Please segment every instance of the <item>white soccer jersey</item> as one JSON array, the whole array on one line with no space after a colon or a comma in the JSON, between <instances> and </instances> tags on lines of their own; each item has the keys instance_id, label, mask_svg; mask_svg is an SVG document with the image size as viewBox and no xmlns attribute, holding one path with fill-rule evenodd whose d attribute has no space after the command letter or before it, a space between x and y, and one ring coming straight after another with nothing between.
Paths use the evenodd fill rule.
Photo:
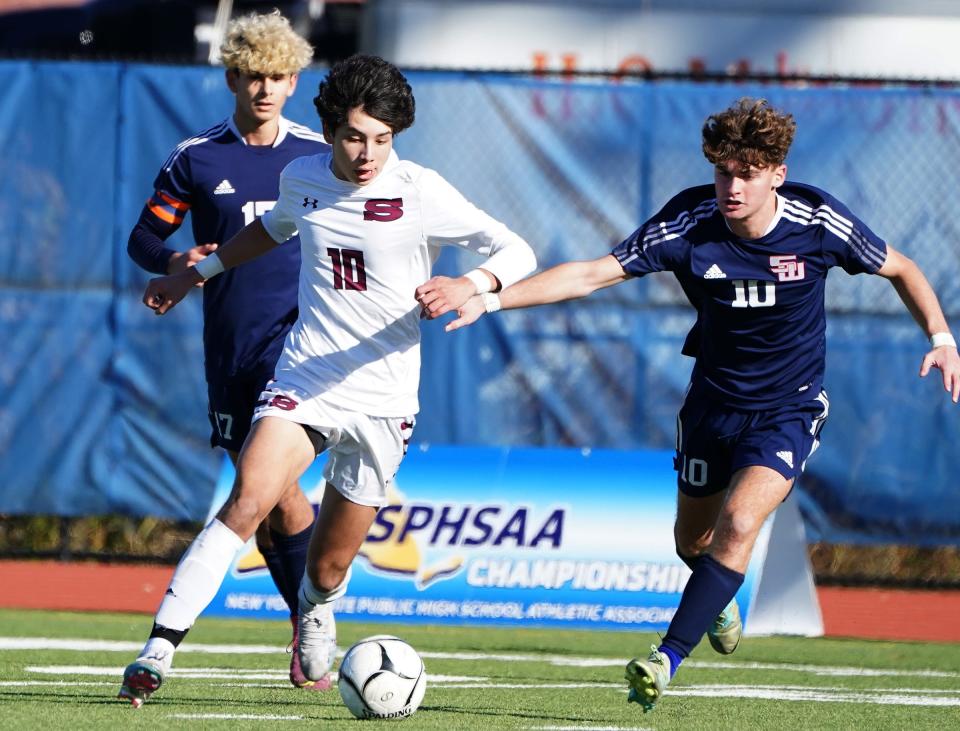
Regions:
<instances>
[{"instance_id":1,"label":"white soccer jersey","mask_svg":"<svg viewBox=\"0 0 960 731\"><path fill-rule=\"evenodd\" d=\"M300 232L302 261L299 286L299 319L290 332L276 370L277 380L304 400L314 399L375 416L408 416L417 412L420 359L419 307L413 292L428 279L441 245L461 246L491 258L480 265L495 275L505 288L532 271L537 263L527 242L472 204L436 172L397 158L393 153L379 175L366 187L338 179L331 171L332 152L292 160L281 175L279 198L275 207L261 218L267 233L279 243Z\"/></svg>"}]
</instances>

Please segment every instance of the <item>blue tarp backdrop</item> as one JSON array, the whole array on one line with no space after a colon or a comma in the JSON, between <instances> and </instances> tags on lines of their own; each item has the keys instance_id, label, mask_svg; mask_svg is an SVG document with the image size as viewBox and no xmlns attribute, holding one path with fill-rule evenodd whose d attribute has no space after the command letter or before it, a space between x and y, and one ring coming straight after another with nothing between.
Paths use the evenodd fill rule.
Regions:
<instances>
[{"instance_id":1,"label":"blue tarp backdrop","mask_svg":"<svg viewBox=\"0 0 960 731\"><path fill-rule=\"evenodd\" d=\"M208 508L221 461L208 445L198 295L160 320L139 303L146 275L127 258L125 243L161 163L178 142L226 117L233 109L221 70L208 68L0 61L7 84L0 112L0 377L0 513L108 514L112 512L201 520ZM436 169L476 203L531 241L543 266L605 254L680 188L712 180L698 141L703 118L745 95L764 96L795 114L800 130L788 161L790 178L828 188L878 233L920 263L955 321L960 313L960 253L955 199L960 157L960 92L935 89L806 88L737 84L571 82L453 73L412 73L418 122L396 140L399 154ZM568 446L625 449L669 449L691 364L678 350L693 317L672 276L662 275L624 284L582 301L488 317L469 329L444 335L441 323L423 323L422 408L414 441L447 445ZM878 277L851 277L835 270L828 285L828 387L832 404L822 447L810 461L799 489L810 539L840 542L960 543L960 414L945 396L936 374L922 382L916 375L927 344L888 284ZM316 127L312 101L321 72L307 72L285 112L292 119ZM442 256L437 271L456 274L477 264L467 253ZM190 246L189 226L182 227L173 244Z\"/></svg>"}]
</instances>

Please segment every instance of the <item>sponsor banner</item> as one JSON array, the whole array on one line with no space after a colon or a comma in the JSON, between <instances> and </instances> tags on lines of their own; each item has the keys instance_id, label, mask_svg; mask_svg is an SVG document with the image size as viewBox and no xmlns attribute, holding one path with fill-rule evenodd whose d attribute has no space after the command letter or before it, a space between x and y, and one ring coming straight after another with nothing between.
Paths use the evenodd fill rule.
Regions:
<instances>
[{"instance_id":1,"label":"sponsor banner","mask_svg":"<svg viewBox=\"0 0 960 731\"><path fill-rule=\"evenodd\" d=\"M662 630L669 624L690 573L673 551L676 484L671 452L597 450L424 447L412 449L403 462L390 503L381 509L354 564L348 592L335 606L339 620L547 626L551 627ZM224 616L282 618L288 613L270 578L253 540L243 549L206 613ZM758 561L765 550L769 526L765 528L739 598L743 614L748 615ZM300 481L312 501L318 503L324 489L321 456ZM233 467L225 460L210 516L228 496L233 478Z\"/></svg>"}]
</instances>

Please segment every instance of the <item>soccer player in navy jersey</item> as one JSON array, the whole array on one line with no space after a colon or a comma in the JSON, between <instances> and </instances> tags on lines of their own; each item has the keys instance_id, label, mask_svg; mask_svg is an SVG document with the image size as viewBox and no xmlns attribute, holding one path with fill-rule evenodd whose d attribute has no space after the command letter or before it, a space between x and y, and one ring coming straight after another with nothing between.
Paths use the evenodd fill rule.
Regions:
<instances>
[{"instance_id":1,"label":"soccer player in navy jersey","mask_svg":"<svg viewBox=\"0 0 960 731\"><path fill-rule=\"evenodd\" d=\"M136 684L142 702L161 685L178 643L217 590L237 552L288 486L324 451L327 455L324 491L299 593L299 652L304 674L313 681L327 681L336 653L334 602L347 591L351 566L380 507L384 505L414 429L420 372L420 310L413 293L426 280L442 246L457 246L485 257L480 266L459 277L434 278L434 288L457 308L475 294L510 285L536 269L535 254L521 237L468 201L437 173L395 155L393 138L414 123L415 101L409 83L397 68L376 56L356 55L333 66L314 99L330 151L297 159L283 169L276 206L189 270L151 280L142 300L159 314L164 314L202 281L207 289L221 276L291 246L290 239L299 232L302 261L299 317L286 338L274 375L256 405L252 428L239 456L236 481L227 502L186 551L158 612L178 634L154 635L125 674L125 684Z\"/></svg>"},{"instance_id":2,"label":"soccer player in navy jersey","mask_svg":"<svg viewBox=\"0 0 960 731\"><path fill-rule=\"evenodd\" d=\"M286 100L295 92L299 72L311 62L313 51L309 44L293 31L287 19L276 13L239 17L229 25L220 51L228 87L235 96L234 113L218 124L180 143L166 159L154 183L154 191L129 237L128 252L135 262L152 273L172 274L196 265L242 228L276 205L281 171L292 159L329 150L321 135L280 116ZM211 444L225 449L234 463L248 433L255 403L274 370L286 336L296 319L300 253L297 245L279 248L254 262L225 274L203 287L205 375L207 380ZM314 518L314 510L296 481L292 481L256 534L258 548L295 621L298 590ZM189 211L196 246L181 252L167 247L165 242L180 226ZM295 686L317 688L301 671L298 652L291 654L290 680ZM126 686L120 695L137 704L137 691ZM165 631L161 617L155 630L161 637Z\"/></svg>"},{"instance_id":3,"label":"soccer player in navy jersey","mask_svg":"<svg viewBox=\"0 0 960 731\"><path fill-rule=\"evenodd\" d=\"M960 357L935 293L918 266L881 239L830 194L809 185L786 181L786 156L796 130L792 116L770 107L764 100L742 99L735 106L708 118L703 128L703 152L714 168L714 184L685 189L604 258L561 264L496 293L486 293L455 309L430 282L417 290L418 298L430 318L456 309L459 316L445 327L449 331L470 324L485 312L552 303L586 296L596 290L657 271L672 271L698 310L698 320L683 351L696 357L688 393L679 414L675 467L678 472L678 503L675 537L677 552L693 571L677 611L659 648L655 646L647 659L633 659L626 668L630 699L650 711L677 669L706 632L714 648L725 654L736 649L742 628L734 597L742 582L762 522L783 502L816 446L829 406L822 382L825 365L825 278L830 267L841 267L850 274L878 274L888 280L932 344L921 363L920 376L940 368L944 387L956 403L960 394Z\"/></svg>"}]
</instances>

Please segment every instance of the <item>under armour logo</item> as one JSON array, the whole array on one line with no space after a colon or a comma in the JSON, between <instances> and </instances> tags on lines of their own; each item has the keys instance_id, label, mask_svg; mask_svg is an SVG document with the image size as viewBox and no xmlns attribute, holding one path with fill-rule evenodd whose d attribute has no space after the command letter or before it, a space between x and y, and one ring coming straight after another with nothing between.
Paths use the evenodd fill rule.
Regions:
<instances>
[{"instance_id":1,"label":"under armour logo","mask_svg":"<svg viewBox=\"0 0 960 731\"><path fill-rule=\"evenodd\" d=\"M314 198L304 197L302 207L306 208L309 205L311 205L313 209L316 209L318 204L318 199Z\"/></svg>"}]
</instances>

